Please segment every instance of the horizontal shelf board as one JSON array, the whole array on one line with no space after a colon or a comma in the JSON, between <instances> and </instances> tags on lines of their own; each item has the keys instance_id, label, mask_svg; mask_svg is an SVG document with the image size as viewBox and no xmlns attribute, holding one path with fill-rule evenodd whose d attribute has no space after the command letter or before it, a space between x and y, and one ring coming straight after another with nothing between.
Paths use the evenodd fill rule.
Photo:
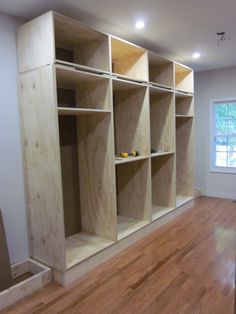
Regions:
<instances>
[{"instance_id":1,"label":"horizontal shelf board","mask_svg":"<svg viewBox=\"0 0 236 314\"><path fill-rule=\"evenodd\" d=\"M113 86L113 90L115 91L135 89L140 88L147 87L147 84L134 81L126 80L115 77L112 78Z\"/></svg>"},{"instance_id":2,"label":"horizontal shelf board","mask_svg":"<svg viewBox=\"0 0 236 314\"><path fill-rule=\"evenodd\" d=\"M101 77L101 75L110 75L110 72L101 70L96 68L89 67L87 66L81 65L74 63L61 60L55 59L56 67L58 68L61 66L59 65L64 66L64 70L65 69L78 72L78 71L83 72L87 71L86 72L85 74L91 75L93 74L99 76L97 77Z\"/></svg>"},{"instance_id":3,"label":"horizontal shelf board","mask_svg":"<svg viewBox=\"0 0 236 314\"><path fill-rule=\"evenodd\" d=\"M177 62L175 62L175 73L190 73L194 71L190 68L184 65Z\"/></svg>"},{"instance_id":4,"label":"horizontal shelf board","mask_svg":"<svg viewBox=\"0 0 236 314\"><path fill-rule=\"evenodd\" d=\"M140 229L150 223L149 221L139 220L134 218L121 216L120 215L117 217L118 225L118 240L122 239Z\"/></svg>"},{"instance_id":5,"label":"horizontal shelf board","mask_svg":"<svg viewBox=\"0 0 236 314\"><path fill-rule=\"evenodd\" d=\"M159 206L154 206L153 204L152 209L152 221L153 221L160 218L169 213L173 211L176 208L171 207Z\"/></svg>"},{"instance_id":6,"label":"horizontal shelf board","mask_svg":"<svg viewBox=\"0 0 236 314\"><path fill-rule=\"evenodd\" d=\"M175 96L176 98L191 97L192 99L193 95L192 93L185 92L175 91Z\"/></svg>"},{"instance_id":7,"label":"horizontal shelf board","mask_svg":"<svg viewBox=\"0 0 236 314\"><path fill-rule=\"evenodd\" d=\"M152 152L151 157L158 157L168 155L174 154L174 151L169 151L171 152L161 152L153 153Z\"/></svg>"},{"instance_id":8,"label":"horizontal shelf board","mask_svg":"<svg viewBox=\"0 0 236 314\"><path fill-rule=\"evenodd\" d=\"M193 96L193 93L187 90L177 88L179 87L177 86L175 87L176 95L178 92L179 96L181 93L182 97L184 95L189 96Z\"/></svg>"},{"instance_id":9,"label":"horizontal shelf board","mask_svg":"<svg viewBox=\"0 0 236 314\"><path fill-rule=\"evenodd\" d=\"M173 65L173 61L167 59L153 52L149 51L148 50L149 63L152 67L152 65L154 66L159 65L170 64L172 63Z\"/></svg>"},{"instance_id":10,"label":"horizontal shelf board","mask_svg":"<svg viewBox=\"0 0 236 314\"><path fill-rule=\"evenodd\" d=\"M175 114L176 118L193 118L193 115L188 115L176 114L176 116Z\"/></svg>"},{"instance_id":11,"label":"horizontal shelf board","mask_svg":"<svg viewBox=\"0 0 236 314\"><path fill-rule=\"evenodd\" d=\"M100 237L83 232L76 234L69 237L65 240L66 254L66 265L67 269L72 267L76 265L78 263L86 259L95 254L112 245L115 242L106 239L100 238Z\"/></svg>"},{"instance_id":12,"label":"horizontal shelf board","mask_svg":"<svg viewBox=\"0 0 236 314\"><path fill-rule=\"evenodd\" d=\"M147 50L142 47L136 45L125 40L112 35L111 37L112 53L112 59L116 59L128 57L135 55L140 55L146 52L146 51Z\"/></svg>"},{"instance_id":13,"label":"horizontal shelf board","mask_svg":"<svg viewBox=\"0 0 236 314\"><path fill-rule=\"evenodd\" d=\"M61 115L80 115L97 114L108 114L112 112L109 110L95 109L77 108L72 108L62 107L58 107L58 114Z\"/></svg>"},{"instance_id":14,"label":"horizontal shelf board","mask_svg":"<svg viewBox=\"0 0 236 314\"><path fill-rule=\"evenodd\" d=\"M174 91L170 88L164 85L154 85L152 82L150 85L149 83L150 93L153 94L157 94L168 93L166 94L170 93L173 93Z\"/></svg>"},{"instance_id":15,"label":"horizontal shelf board","mask_svg":"<svg viewBox=\"0 0 236 314\"><path fill-rule=\"evenodd\" d=\"M181 195L177 195L176 198L176 207L178 207L192 200L193 200L193 196Z\"/></svg>"},{"instance_id":16,"label":"horizontal shelf board","mask_svg":"<svg viewBox=\"0 0 236 314\"><path fill-rule=\"evenodd\" d=\"M149 158L149 156L138 156L136 157L126 157L128 158L116 157L115 160L115 164L122 164L130 162L136 162L134 161L144 160Z\"/></svg>"},{"instance_id":17,"label":"horizontal shelf board","mask_svg":"<svg viewBox=\"0 0 236 314\"><path fill-rule=\"evenodd\" d=\"M129 76L123 75L118 73L114 73L113 71L112 76L113 74L113 78L117 79L121 79L126 80L132 82L134 82L146 84L146 85L143 86L146 86L147 85L148 81L144 80L141 80L133 78Z\"/></svg>"}]
</instances>

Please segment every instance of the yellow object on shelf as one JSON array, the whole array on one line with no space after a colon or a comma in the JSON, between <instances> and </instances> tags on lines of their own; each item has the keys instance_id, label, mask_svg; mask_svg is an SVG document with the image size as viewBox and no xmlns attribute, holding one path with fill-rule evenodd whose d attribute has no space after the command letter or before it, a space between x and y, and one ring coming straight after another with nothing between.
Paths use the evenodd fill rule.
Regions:
<instances>
[{"instance_id":1,"label":"yellow object on shelf","mask_svg":"<svg viewBox=\"0 0 236 314\"><path fill-rule=\"evenodd\" d=\"M123 152L125 153L120 153L120 155L121 157L126 158L129 156L128 153L127 153Z\"/></svg>"}]
</instances>

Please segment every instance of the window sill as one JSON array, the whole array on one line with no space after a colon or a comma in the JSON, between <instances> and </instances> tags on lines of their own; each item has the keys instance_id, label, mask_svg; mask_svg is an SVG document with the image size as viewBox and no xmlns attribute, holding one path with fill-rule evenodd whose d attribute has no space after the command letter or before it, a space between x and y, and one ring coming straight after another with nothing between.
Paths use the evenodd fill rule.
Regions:
<instances>
[{"instance_id":1,"label":"window sill","mask_svg":"<svg viewBox=\"0 0 236 314\"><path fill-rule=\"evenodd\" d=\"M229 174L236 174L236 168L234 167L212 167L211 169L210 167L210 172L213 173Z\"/></svg>"}]
</instances>

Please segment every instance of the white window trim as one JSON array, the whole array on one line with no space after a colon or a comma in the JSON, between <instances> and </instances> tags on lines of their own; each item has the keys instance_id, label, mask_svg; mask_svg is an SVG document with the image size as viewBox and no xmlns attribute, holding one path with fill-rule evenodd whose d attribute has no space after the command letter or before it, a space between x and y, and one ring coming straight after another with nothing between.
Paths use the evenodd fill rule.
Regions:
<instances>
[{"instance_id":1,"label":"white window trim","mask_svg":"<svg viewBox=\"0 0 236 314\"><path fill-rule=\"evenodd\" d=\"M210 156L209 161L210 159L210 172L216 173L235 174L236 174L236 168L234 167L229 167L215 166L214 163L214 156L215 158L214 149L214 112L213 107L214 109L214 104L218 102L236 102L236 96L234 97L221 98L215 99L211 99L210 102L210 146L209 144L210 149L209 156Z\"/></svg>"}]
</instances>

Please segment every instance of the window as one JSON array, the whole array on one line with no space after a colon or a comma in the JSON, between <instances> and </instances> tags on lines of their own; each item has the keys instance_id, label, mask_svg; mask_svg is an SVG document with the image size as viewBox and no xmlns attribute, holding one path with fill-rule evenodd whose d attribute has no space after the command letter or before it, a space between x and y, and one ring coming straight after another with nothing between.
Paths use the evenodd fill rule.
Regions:
<instances>
[{"instance_id":1,"label":"window","mask_svg":"<svg viewBox=\"0 0 236 314\"><path fill-rule=\"evenodd\" d=\"M236 172L236 97L235 100L221 101L212 101L212 112L211 117L212 121L211 152L211 170L218 172Z\"/></svg>"}]
</instances>

